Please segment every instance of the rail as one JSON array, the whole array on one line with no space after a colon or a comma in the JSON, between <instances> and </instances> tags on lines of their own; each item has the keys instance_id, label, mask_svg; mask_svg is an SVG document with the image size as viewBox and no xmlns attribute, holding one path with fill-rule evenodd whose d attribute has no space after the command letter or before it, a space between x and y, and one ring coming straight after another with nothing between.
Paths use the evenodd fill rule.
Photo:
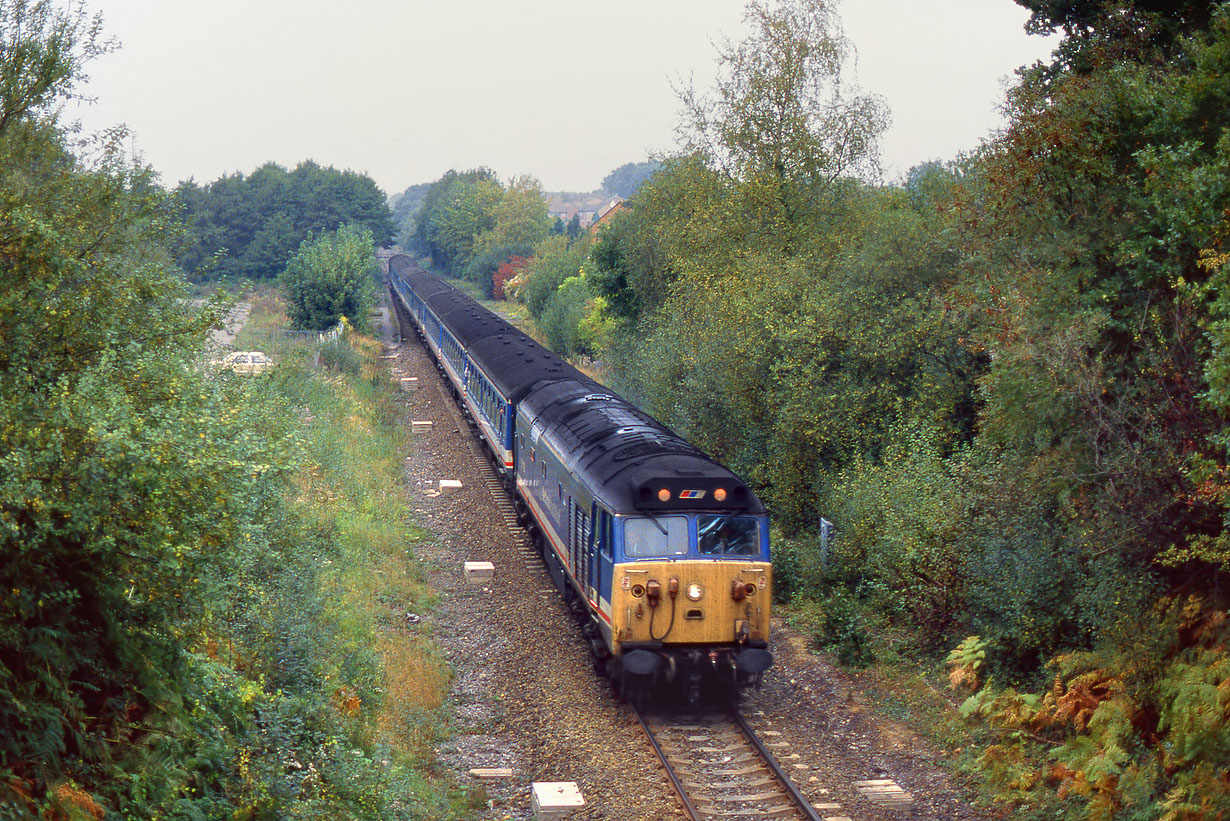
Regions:
<instances>
[{"instance_id":1,"label":"rail","mask_svg":"<svg viewBox=\"0 0 1230 821\"><path fill-rule=\"evenodd\" d=\"M737 713L702 716L676 716L652 719L639 709L633 708L638 720L656 754L687 816L694 821L745 819L801 819L805 821L821 821L821 817L744 718Z\"/></svg>"}]
</instances>

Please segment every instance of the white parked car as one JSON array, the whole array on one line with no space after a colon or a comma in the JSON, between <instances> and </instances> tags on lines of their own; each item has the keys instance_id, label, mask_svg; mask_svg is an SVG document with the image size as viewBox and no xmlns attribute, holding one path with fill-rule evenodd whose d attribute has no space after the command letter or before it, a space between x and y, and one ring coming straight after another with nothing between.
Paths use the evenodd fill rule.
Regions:
<instances>
[{"instance_id":1,"label":"white parked car","mask_svg":"<svg viewBox=\"0 0 1230 821\"><path fill-rule=\"evenodd\" d=\"M221 362L221 368L237 374L256 375L265 373L273 368L273 360L266 354L259 351L237 351L227 355Z\"/></svg>"}]
</instances>

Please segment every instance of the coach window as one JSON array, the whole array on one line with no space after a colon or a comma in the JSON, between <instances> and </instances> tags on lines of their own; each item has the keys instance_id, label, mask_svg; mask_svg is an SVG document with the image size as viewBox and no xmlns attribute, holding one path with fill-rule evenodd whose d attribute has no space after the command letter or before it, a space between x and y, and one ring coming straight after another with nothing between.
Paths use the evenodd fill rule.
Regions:
<instances>
[{"instance_id":1,"label":"coach window","mask_svg":"<svg viewBox=\"0 0 1230 821\"><path fill-rule=\"evenodd\" d=\"M630 518L625 522L624 545L624 554L630 558L639 558L677 556L686 555L689 547L688 522L685 517L662 517L658 518Z\"/></svg>"}]
</instances>

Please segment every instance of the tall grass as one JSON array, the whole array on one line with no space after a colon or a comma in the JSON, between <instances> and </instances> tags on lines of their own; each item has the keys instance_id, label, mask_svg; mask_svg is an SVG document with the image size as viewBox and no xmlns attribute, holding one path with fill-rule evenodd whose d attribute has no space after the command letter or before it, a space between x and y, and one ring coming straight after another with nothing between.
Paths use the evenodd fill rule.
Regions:
<instances>
[{"instance_id":1,"label":"tall grass","mask_svg":"<svg viewBox=\"0 0 1230 821\"><path fill-rule=\"evenodd\" d=\"M378 341L352 334L328 356L321 355L318 341L277 335L286 317L276 291L255 293L249 324L236 339L236 347L268 348L267 341L279 338L273 374L248 379L250 397L285 408L300 444L301 466L292 483L291 508L301 542L292 558L271 562L254 559L251 572L233 582L250 587L242 617L230 613L229 633L246 638L234 659L278 682L284 699L272 701L285 710L279 732L297 739L306 725L326 739L309 752L294 740L283 745L293 753L269 754L269 743L245 746L240 768L245 786L238 804L308 816L443 819L468 817L477 798L456 791L433 773L433 748L447 722L444 704L451 672L422 622L408 624L407 613L421 615L431 609L435 597L414 557L414 546L427 535L414 524L403 484L402 457L411 446L398 394L380 365ZM289 787L268 759L289 756L301 773L309 769L321 783L299 781ZM281 794L271 796L272 785L280 785Z\"/></svg>"}]
</instances>

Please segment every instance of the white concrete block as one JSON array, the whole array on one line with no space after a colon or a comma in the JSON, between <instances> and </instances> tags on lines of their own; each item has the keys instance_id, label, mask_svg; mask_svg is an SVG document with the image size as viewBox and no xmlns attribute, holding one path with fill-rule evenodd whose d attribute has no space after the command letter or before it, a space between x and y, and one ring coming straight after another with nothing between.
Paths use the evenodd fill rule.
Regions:
<instances>
[{"instance_id":1,"label":"white concrete block","mask_svg":"<svg viewBox=\"0 0 1230 821\"><path fill-rule=\"evenodd\" d=\"M416 421L412 421L412 432L417 433L428 433L432 430L433 422L429 420L420 420Z\"/></svg>"},{"instance_id":2,"label":"white concrete block","mask_svg":"<svg viewBox=\"0 0 1230 821\"><path fill-rule=\"evenodd\" d=\"M447 479L443 479L439 481L438 489L440 494L443 494L453 492L462 489L463 486L461 480Z\"/></svg>"},{"instance_id":3,"label":"white concrete block","mask_svg":"<svg viewBox=\"0 0 1230 821\"><path fill-rule=\"evenodd\" d=\"M486 779L503 778L508 778L513 776L513 770L510 768L471 768L468 773L473 777Z\"/></svg>"},{"instance_id":4,"label":"white concrete block","mask_svg":"<svg viewBox=\"0 0 1230 821\"><path fill-rule=\"evenodd\" d=\"M464 563L464 574L467 581L472 584L479 584L491 581L494 576L494 564L489 562L468 561Z\"/></svg>"},{"instance_id":5,"label":"white concrete block","mask_svg":"<svg viewBox=\"0 0 1230 821\"><path fill-rule=\"evenodd\" d=\"M404 377L400 379L401 386L404 390L411 391L417 390L418 386L418 379L415 377Z\"/></svg>"},{"instance_id":6,"label":"white concrete block","mask_svg":"<svg viewBox=\"0 0 1230 821\"><path fill-rule=\"evenodd\" d=\"M577 810L585 806L585 802L576 782L533 782L532 787L532 801L534 818L543 821L568 817Z\"/></svg>"}]
</instances>

